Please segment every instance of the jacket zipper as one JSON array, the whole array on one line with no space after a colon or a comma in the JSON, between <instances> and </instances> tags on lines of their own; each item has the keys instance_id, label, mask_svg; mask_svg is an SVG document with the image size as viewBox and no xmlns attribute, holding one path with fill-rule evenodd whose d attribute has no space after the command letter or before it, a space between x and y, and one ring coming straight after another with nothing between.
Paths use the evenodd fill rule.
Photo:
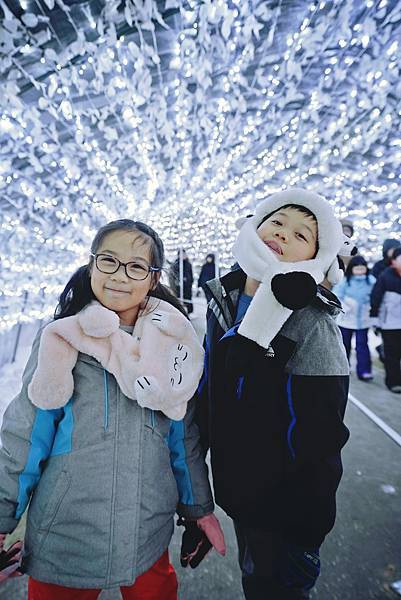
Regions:
<instances>
[{"instance_id":1,"label":"jacket zipper","mask_svg":"<svg viewBox=\"0 0 401 600\"><path fill-rule=\"evenodd\" d=\"M116 499L118 465L118 445L119 423L119 406L120 392L117 384L117 397L115 405L115 430L114 439L113 458L112 489L110 511L109 532L110 530L109 544L108 559L106 571L106 584L109 585L111 580L111 575L113 562L112 560L114 544L115 544L115 521ZM107 374L104 380L107 381Z\"/></svg>"},{"instance_id":2,"label":"jacket zipper","mask_svg":"<svg viewBox=\"0 0 401 600\"><path fill-rule=\"evenodd\" d=\"M236 393L237 399L241 399L243 388L244 380L244 376L240 376L238 380L237 385Z\"/></svg>"},{"instance_id":3,"label":"jacket zipper","mask_svg":"<svg viewBox=\"0 0 401 600\"><path fill-rule=\"evenodd\" d=\"M216 303L225 322L227 326L226 332L227 331L232 327L232 325L233 321L231 313L229 309L228 310L231 320L231 326L229 323L227 319L226 312L223 307L223 304L219 302L215 296L213 294L213 298ZM223 286L222 287L222 297L225 301L225 304L228 304L227 301L228 294L227 293Z\"/></svg>"},{"instance_id":4,"label":"jacket zipper","mask_svg":"<svg viewBox=\"0 0 401 600\"><path fill-rule=\"evenodd\" d=\"M107 431L108 427L108 411L109 407L108 390L108 375L106 370L104 368L103 372L104 376L104 431Z\"/></svg>"}]
</instances>

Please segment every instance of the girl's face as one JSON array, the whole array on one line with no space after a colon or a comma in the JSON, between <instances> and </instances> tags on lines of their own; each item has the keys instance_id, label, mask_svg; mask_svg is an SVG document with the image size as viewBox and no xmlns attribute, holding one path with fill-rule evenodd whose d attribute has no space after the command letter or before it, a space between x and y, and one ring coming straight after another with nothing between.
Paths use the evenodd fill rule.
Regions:
<instances>
[{"instance_id":1,"label":"girl's face","mask_svg":"<svg viewBox=\"0 0 401 600\"><path fill-rule=\"evenodd\" d=\"M367 267L364 265L354 265L356 266L352 267L352 275L358 276L359 275L366 275L367 271Z\"/></svg>"},{"instance_id":2,"label":"girl's face","mask_svg":"<svg viewBox=\"0 0 401 600\"><path fill-rule=\"evenodd\" d=\"M257 233L262 240L275 254L280 261L287 262L297 262L314 258L317 248L317 239L318 233L316 221L311 217L293 208L287 207L278 210L259 226Z\"/></svg>"},{"instance_id":3,"label":"girl's face","mask_svg":"<svg viewBox=\"0 0 401 600\"><path fill-rule=\"evenodd\" d=\"M150 273L142 280L133 280L126 275L125 268L121 265L117 272L110 274L102 273L96 266L94 258L91 268L91 284L92 290L98 301L107 308L116 312L122 325L133 325L137 318L139 310L149 291L156 286L159 275ZM113 231L105 236L95 254L103 254L116 258L125 263L139 261L145 268L150 265L150 251L151 243L149 239L139 232L125 231Z\"/></svg>"}]
</instances>

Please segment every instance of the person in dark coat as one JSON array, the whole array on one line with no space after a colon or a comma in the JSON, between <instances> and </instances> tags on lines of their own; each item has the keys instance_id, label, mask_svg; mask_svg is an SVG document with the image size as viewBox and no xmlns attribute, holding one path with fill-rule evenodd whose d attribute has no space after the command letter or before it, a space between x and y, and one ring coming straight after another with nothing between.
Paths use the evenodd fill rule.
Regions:
<instances>
[{"instance_id":1,"label":"person in dark coat","mask_svg":"<svg viewBox=\"0 0 401 600\"><path fill-rule=\"evenodd\" d=\"M391 265L391 258L395 248L400 245L400 241L392 238L389 238L385 240L384 239L382 253L383 251L383 258L375 263L373 267L371 272L373 276L377 279L384 270Z\"/></svg>"},{"instance_id":2,"label":"person in dark coat","mask_svg":"<svg viewBox=\"0 0 401 600\"><path fill-rule=\"evenodd\" d=\"M383 259L376 262L372 268L371 273L375 277L377 281L379 277L384 271L387 268L391 265L391 258L395 248L399 246L400 242L393 238L384 239L382 251L383 255ZM385 359L384 354L384 345L382 341L376 348L381 362L384 363ZM380 332L377 328L377 335L380 335Z\"/></svg>"},{"instance_id":3,"label":"person in dark coat","mask_svg":"<svg viewBox=\"0 0 401 600\"><path fill-rule=\"evenodd\" d=\"M184 249L182 249L183 267L183 292L181 295L180 282L180 251L177 252L177 257L171 267L169 275L170 288L178 298L183 298L185 307L189 315L193 312L192 295L193 275L192 266Z\"/></svg>"},{"instance_id":4,"label":"person in dark coat","mask_svg":"<svg viewBox=\"0 0 401 600\"><path fill-rule=\"evenodd\" d=\"M384 349L385 383L388 389L394 393L401 394L401 274L401 246L399 246L392 252L391 265L382 272L375 284L371 293L371 310L370 314L375 325L380 328L382 334Z\"/></svg>"},{"instance_id":5,"label":"person in dark coat","mask_svg":"<svg viewBox=\"0 0 401 600\"><path fill-rule=\"evenodd\" d=\"M208 287L204 286L206 282L216 277L216 273L215 256L213 253L209 253L206 257L205 263L202 266L199 277L198 282L198 288L202 288L205 294L207 302L208 304L212 296L212 295Z\"/></svg>"}]
</instances>

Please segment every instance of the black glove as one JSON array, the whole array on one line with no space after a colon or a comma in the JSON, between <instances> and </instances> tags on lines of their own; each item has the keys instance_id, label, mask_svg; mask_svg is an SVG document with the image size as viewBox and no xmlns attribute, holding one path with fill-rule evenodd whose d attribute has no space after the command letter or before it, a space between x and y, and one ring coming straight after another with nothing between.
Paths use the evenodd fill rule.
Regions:
<instances>
[{"instance_id":1,"label":"black glove","mask_svg":"<svg viewBox=\"0 0 401 600\"><path fill-rule=\"evenodd\" d=\"M292 310L301 309L308 305L315 298L317 291L317 285L312 276L307 273L294 271L286 274L278 274L273 277L271 283L271 288L275 297L280 304Z\"/></svg>"},{"instance_id":2,"label":"black glove","mask_svg":"<svg viewBox=\"0 0 401 600\"><path fill-rule=\"evenodd\" d=\"M9 576L20 575L20 574L17 570L20 564L21 558L21 554L22 542L18 541L6 551L1 549L0 554L0 583L9 577Z\"/></svg>"},{"instance_id":3,"label":"black glove","mask_svg":"<svg viewBox=\"0 0 401 600\"><path fill-rule=\"evenodd\" d=\"M196 521L189 521L180 517L177 522L177 525L186 527L185 528L182 539L180 558L181 566L185 568L189 565L193 568L197 567L213 546L203 531L197 525Z\"/></svg>"}]
</instances>

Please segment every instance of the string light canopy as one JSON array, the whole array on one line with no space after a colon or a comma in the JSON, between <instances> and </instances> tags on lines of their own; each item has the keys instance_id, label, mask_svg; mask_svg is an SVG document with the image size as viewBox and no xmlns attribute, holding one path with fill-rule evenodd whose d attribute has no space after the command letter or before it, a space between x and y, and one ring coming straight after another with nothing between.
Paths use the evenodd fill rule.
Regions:
<instances>
[{"instance_id":1,"label":"string light canopy","mask_svg":"<svg viewBox=\"0 0 401 600\"><path fill-rule=\"evenodd\" d=\"M169 259L182 244L195 262L201 262L208 251L219 249L221 264L229 267L237 217L251 212L256 203L267 194L296 184L317 191L330 199L339 217L349 217L355 224L357 242L368 258L379 254L383 238L400 231L401 142L400 121L401 4L396 0L202 0L88 0L0 0L0 117L1 263L0 330L52 313L57 296L72 272L87 261L89 244L98 227L121 216L142 220L153 226L164 239Z\"/></svg>"}]
</instances>

